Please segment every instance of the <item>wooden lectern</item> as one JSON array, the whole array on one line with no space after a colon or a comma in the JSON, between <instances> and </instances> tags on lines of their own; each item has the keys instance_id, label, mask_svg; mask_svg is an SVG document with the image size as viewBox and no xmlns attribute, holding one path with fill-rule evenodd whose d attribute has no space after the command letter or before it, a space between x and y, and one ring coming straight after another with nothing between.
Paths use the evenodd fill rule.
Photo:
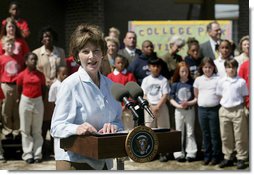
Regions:
<instances>
[{"instance_id":1,"label":"wooden lectern","mask_svg":"<svg viewBox=\"0 0 254 175\"><path fill-rule=\"evenodd\" d=\"M60 147L65 150L70 151L92 158L96 159L115 158L119 158L123 157L128 156L125 149L125 141L128 133L118 133L114 134L96 135L85 136L81 136L75 135L67 138L61 139L60 143ZM181 149L181 131L170 130L168 129L167 131L163 130L153 130L157 136L159 143L158 149L158 153L170 153L182 150Z\"/></svg>"}]
</instances>

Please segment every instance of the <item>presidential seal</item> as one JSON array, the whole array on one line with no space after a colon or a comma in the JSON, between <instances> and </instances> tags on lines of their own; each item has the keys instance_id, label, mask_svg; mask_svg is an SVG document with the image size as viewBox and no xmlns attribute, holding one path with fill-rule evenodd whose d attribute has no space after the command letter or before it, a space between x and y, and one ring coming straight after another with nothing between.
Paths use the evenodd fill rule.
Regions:
<instances>
[{"instance_id":1,"label":"presidential seal","mask_svg":"<svg viewBox=\"0 0 254 175\"><path fill-rule=\"evenodd\" d=\"M141 162L139 163L147 162L153 160L157 153L158 149L158 139L156 135L152 129L148 127L144 126L140 126L136 127L127 135L125 143L125 149L129 157L136 162Z\"/></svg>"}]
</instances>

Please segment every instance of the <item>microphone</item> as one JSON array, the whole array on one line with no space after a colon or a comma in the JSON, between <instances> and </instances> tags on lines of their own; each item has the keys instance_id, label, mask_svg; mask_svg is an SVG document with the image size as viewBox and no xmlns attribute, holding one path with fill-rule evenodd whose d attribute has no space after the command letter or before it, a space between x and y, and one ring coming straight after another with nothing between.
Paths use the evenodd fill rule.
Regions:
<instances>
[{"instance_id":1,"label":"microphone","mask_svg":"<svg viewBox=\"0 0 254 175\"><path fill-rule=\"evenodd\" d=\"M111 90L111 92L115 99L120 102L123 102L128 109L131 110L131 111L133 115L133 119L136 120L139 118L139 117L134 107L134 103L128 100L128 99L130 95L127 89L121 84L117 83L113 83Z\"/></svg>"},{"instance_id":2,"label":"microphone","mask_svg":"<svg viewBox=\"0 0 254 175\"><path fill-rule=\"evenodd\" d=\"M144 109L145 109L148 114L154 119L155 117L149 108L149 104L147 100L143 99L143 96L144 94L142 89L137 83L133 82L129 82L124 86L128 89L129 93L133 99L138 101L139 105Z\"/></svg>"}]
</instances>

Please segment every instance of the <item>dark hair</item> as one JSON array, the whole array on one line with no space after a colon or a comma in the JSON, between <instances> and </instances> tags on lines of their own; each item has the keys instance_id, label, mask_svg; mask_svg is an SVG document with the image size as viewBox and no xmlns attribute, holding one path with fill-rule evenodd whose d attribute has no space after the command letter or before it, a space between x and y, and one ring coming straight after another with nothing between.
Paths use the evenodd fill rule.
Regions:
<instances>
[{"instance_id":1,"label":"dark hair","mask_svg":"<svg viewBox=\"0 0 254 175\"><path fill-rule=\"evenodd\" d=\"M10 9L12 5L16 5L18 9L19 8L21 7L20 2L16 1L17 0L12 0L11 2L10 0L8 11Z\"/></svg>"},{"instance_id":2,"label":"dark hair","mask_svg":"<svg viewBox=\"0 0 254 175\"><path fill-rule=\"evenodd\" d=\"M100 47L102 52L102 56L104 56L106 55L107 47L106 42L104 39L104 37L102 31L99 26L91 24L87 24L83 23L84 24L81 24L75 29L70 38L69 51L72 56L73 54L74 59L79 65L81 64L79 59L78 54L84 47L88 42L90 42Z\"/></svg>"},{"instance_id":3,"label":"dark hair","mask_svg":"<svg viewBox=\"0 0 254 175\"><path fill-rule=\"evenodd\" d=\"M115 56L115 60L117 58L121 58L125 65L124 68L128 68L129 64L129 63L128 59L124 56L120 54L118 54Z\"/></svg>"},{"instance_id":4,"label":"dark hair","mask_svg":"<svg viewBox=\"0 0 254 175\"><path fill-rule=\"evenodd\" d=\"M237 69L239 64L238 63L235 59L228 59L230 60L226 60L224 63L224 67L227 68L231 68L229 67L236 68Z\"/></svg>"},{"instance_id":5,"label":"dark hair","mask_svg":"<svg viewBox=\"0 0 254 175\"><path fill-rule=\"evenodd\" d=\"M31 52L28 52L26 55L25 53L24 60L27 61L30 55L31 55L37 58L38 61L38 57L35 53Z\"/></svg>"},{"instance_id":6,"label":"dark hair","mask_svg":"<svg viewBox=\"0 0 254 175\"><path fill-rule=\"evenodd\" d=\"M202 60L198 70L200 76L204 74L203 70L201 69L205 66L204 65L208 63L209 64L213 66L214 68L213 74L214 73L215 75L218 71L217 72L217 68L215 64L213 59L209 57L204 57Z\"/></svg>"},{"instance_id":7,"label":"dark hair","mask_svg":"<svg viewBox=\"0 0 254 175\"><path fill-rule=\"evenodd\" d=\"M136 33L133 31L127 31L125 37L126 37L128 33L131 33L135 35L135 37L137 37Z\"/></svg>"},{"instance_id":8,"label":"dark hair","mask_svg":"<svg viewBox=\"0 0 254 175\"><path fill-rule=\"evenodd\" d=\"M183 67L187 67L189 72L188 75L188 80L191 80L192 79L190 73L189 67L187 63L184 61L182 61L178 63L173 75L172 82L174 83L175 82L179 82L180 80L180 74L179 76L180 68Z\"/></svg>"},{"instance_id":9,"label":"dark hair","mask_svg":"<svg viewBox=\"0 0 254 175\"><path fill-rule=\"evenodd\" d=\"M223 40L221 40L219 46L220 48L220 46L223 42L227 42L229 45L230 49L232 49L232 44L229 40L225 39Z\"/></svg>"},{"instance_id":10,"label":"dark hair","mask_svg":"<svg viewBox=\"0 0 254 175\"><path fill-rule=\"evenodd\" d=\"M195 45L199 47L199 41L194 38L196 37L189 37L187 40L187 44L188 48L187 55L189 55L188 51L189 51L193 44L194 45Z\"/></svg>"},{"instance_id":11,"label":"dark hair","mask_svg":"<svg viewBox=\"0 0 254 175\"><path fill-rule=\"evenodd\" d=\"M61 68L65 68L69 71L67 66L62 64L61 64L57 66L56 69L56 77L57 75L60 71Z\"/></svg>"},{"instance_id":12,"label":"dark hair","mask_svg":"<svg viewBox=\"0 0 254 175\"><path fill-rule=\"evenodd\" d=\"M57 33L55 31L51 26L45 26L40 30L39 37L39 43L41 43L42 42L44 33L48 32L51 33L53 39L53 43L55 40L55 43L58 39Z\"/></svg>"},{"instance_id":13,"label":"dark hair","mask_svg":"<svg viewBox=\"0 0 254 175\"><path fill-rule=\"evenodd\" d=\"M216 21L214 21L210 22L207 26L207 32L211 31L212 27L212 24L220 24Z\"/></svg>"},{"instance_id":14,"label":"dark hair","mask_svg":"<svg viewBox=\"0 0 254 175\"><path fill-rule=\"evenodd\" d=\"M158 65L162 66L162 59L161 59L157 57L150 57L148 60L148 65Z\"/></svg>"},{"instance_id":15,"label":"dark hair","mask_svg":"<svg viewBox=\"0 0 254 175\"><path fill-rule=\"evenodd\" d=\"M142 48L143 48L145 43L149 43L150 44L154 47L154 43L153 45L152 41L148 40L146 40L142 42Z\"/></svg>"}]
</instances>

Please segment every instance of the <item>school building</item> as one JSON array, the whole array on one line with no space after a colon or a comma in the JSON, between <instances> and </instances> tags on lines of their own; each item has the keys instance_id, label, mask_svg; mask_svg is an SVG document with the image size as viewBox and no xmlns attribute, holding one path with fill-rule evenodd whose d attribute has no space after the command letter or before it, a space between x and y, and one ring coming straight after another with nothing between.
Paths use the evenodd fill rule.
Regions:
<instances>
[{"instance_id":1,"label":"school building","mask_svg":"<svg viewBox=\"0 0 254 175\"><path fill-rule=\"evenodd\" d=\"M27 40L31 49L32 50L41 46L38 35L41 28L47 25L52 26L58 34L58 42L56 45L65 49L68 54L68 45L70 35L77 25L83 22L96 24L102 27L106 35L109 28L113 26L118 28L121 32L121 42L128 28L128 22L134 20L143 21L150 20L154 21L159 20L201 20L224 19L233 20L233 40L237 43L242 36L249 34L249 0L155 0L80 0L19 0L21 5L21 16L28 21L30 27L31 33L30 37ZM217 4L234 5L238 5L236 11L239 13L235 16L228 16L221 17L217 15L216 8ZM8 5L11 0L0 0L0 19L1 21L8 16ZM232 14L232 11L227 11Z\"/></svg>"}]
</instances>

